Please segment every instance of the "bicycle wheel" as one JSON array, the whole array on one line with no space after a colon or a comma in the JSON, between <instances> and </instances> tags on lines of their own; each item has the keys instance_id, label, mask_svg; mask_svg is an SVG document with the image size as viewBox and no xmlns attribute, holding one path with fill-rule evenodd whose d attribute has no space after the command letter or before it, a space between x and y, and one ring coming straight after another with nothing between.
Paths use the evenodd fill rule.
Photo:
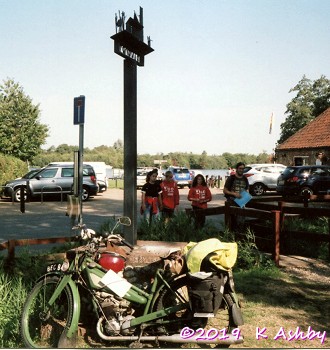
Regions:
<instances>
[{"instance_id":1,"label":"bicycle wheel","mask_svg":"<svg viewBox=\"0 0 330 350\"><path fill-rule=\"evenodd\" d=\"M164 326L169 333L176 333L186 326L190 326L193 324L198 324L198 328L203 328L207 326L216 328L220 330L225 328L229 331L237 327L234 323L232 315L230 310L234 302L229 294L225 294L220 308L214 318L194 318L190 307L177 313L171 314L162 319L162 326ZM175 293L174 295L169 289L165 288L161 291L156 304L156 309L158 310L184 302L189 302L188 288L187 285L188 280L186 276L184 276L174 281L170 286ZM209 320L209 324L207 324Z\"/></svg>"},{"instance_id":2,"label":"bicycle wheel","mask_svg":"<svg viewBox=\"0 0 330 350\"><path fill-rule=\"evenodd\" d=\"M25 345L30 348L56 348L63 332L69 327L72 321L73 311L73 296L70 287L67 285L51 307L47 306L48 301L57 287L60 280L56 275L52 277L47 277L37 283L30 293L25 303L21 320L21 334Z\"/></svg>"}]
</instances>

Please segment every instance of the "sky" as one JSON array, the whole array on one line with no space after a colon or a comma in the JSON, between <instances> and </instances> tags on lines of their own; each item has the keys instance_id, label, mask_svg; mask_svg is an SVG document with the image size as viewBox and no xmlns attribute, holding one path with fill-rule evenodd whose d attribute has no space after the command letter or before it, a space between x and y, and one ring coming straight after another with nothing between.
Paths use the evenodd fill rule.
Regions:
<instances>
[{"instance_id":1,"label":"sky","mask_svg":"<svg viewBox=\"0 0 330 350\"><path fill-rule=\"evenodd\" d=\"M151 36L153 52L145 57L145 67L137 67L137 154L178 152L220 154L224 152L258 154L265 151L271 154L280 135L280 125L285 119L286 106L296 94L288 92L305 76L313 81L324 75L329 79L330 35L330 0L139 0L116 1L104 0L0 0L0 83L9 78L16 80L40 108L40 122L49 126L50 134L43 149L64 144L79 145L79 127L73 124L73 98L82 95L86 97L84 136L84 146L91 148L103 145L111 146L119 139L123 140L123 58L114 53L113 41L110 37L115 33L115 14L124 10L127 19L143 8L144 20L144 37ZM269 135L270 119L273 112L273 132Z\"/></svg>"}]
</instances>

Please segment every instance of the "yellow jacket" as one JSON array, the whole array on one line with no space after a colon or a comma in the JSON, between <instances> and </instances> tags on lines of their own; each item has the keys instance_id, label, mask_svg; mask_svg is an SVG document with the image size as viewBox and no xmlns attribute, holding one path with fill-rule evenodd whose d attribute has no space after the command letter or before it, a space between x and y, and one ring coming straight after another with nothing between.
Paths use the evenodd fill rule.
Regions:
<instances>
[{"instance_id":1,"label":"yellow jacket","mask_svg":"<svg viewBox=\"0 0 330 350\"><path fill-rule=\"evenodd\" d=\"M217 254L210 258L210 262L211 262L219 269L227 271L231 269L234 265L237 259L237 243L230 243L222 242L218 239L212 238L197 243L193 242L188 243L183 249L183 253L185 256L188 269L191 274L195 273L200 271L201 265L204 258L209 254L213 252Z\"/></svg>"}]
</instances>

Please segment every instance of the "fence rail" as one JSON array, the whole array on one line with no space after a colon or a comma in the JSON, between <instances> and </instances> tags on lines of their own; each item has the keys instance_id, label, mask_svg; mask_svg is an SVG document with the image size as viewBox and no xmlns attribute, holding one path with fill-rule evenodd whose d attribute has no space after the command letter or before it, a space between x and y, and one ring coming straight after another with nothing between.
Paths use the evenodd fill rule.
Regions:
<instances>
[{"instance_id":1,"label":"fence rail","mask_svg":"<svg viewBox=\"0 0 330 350\"><path fill-rule=\"evenodd\" d=\"M50 238L28 239L13 239L3 242L0 243L0 251L3 250L8 250L8 260L11 261L15 258L15 247L21 246L36 245L50 244L59 243L71 242L72 241L72 237L52 237L54 238Z\"/></svg>"},{"instance_id":2,"label":"fence rail","mask_svg":"<svg viewBox=\"0 0 330 350\"><path fill-rule=\"evenodd\" d=\"M253 200L250 204L249 208L242 208L231 206L228 202L223 206L214 207L192 211L192 209L186 209L186 214L197 216L225 215L225 223L228 228L232 230L232 219L236 216L240 216L257 219L263 221L267 220L271 221L271 227L269 228L270 238L260 237L256 237L270 246L272 251L272 256L275 262L276 266L279 266L280 254L280 241L288 234L297 239L303 239L320 242L325 242L329 243L329 257L330 255L330 220L328 221L329 225L328 234L319 234L315 233L298 231L292 232L283 231L283 224L286 216L290 215L294 215L298 217L330 217L330 212L329 208L313 208L306 206L296 206L292 203L281 201L277 203L261 203L260 200ZM72 241L72 237L55 237L51 238L27 239L13 239L0 243L0 251L8 249L8 260L14 259L15 255L15 247L19 246L36 245L58 243L63 243ZM314 196L319 200L330 201L330 195L324 196ZM258 208L251 208L252 205ZM315 197L311 196L312 201ZM267 210L259 208L267 208Z\"/></svg>"},{"instance_id":3,"label":"fence rail","mask_svg":"<svg viewBox=\"0 0 330 350\"><path fill-rule=\"evenodd\" d=\"M313 195L309 197L298 197L294 198L295 202L284 202L281 197L255 198L250 202L248 207L242 208L232 206L227 202L222 206L192 211L192 209L186 209L186 213L197 217L201 216L218 215L225 214L225 224L231 231L232 225L233 217L240 216L256 219L263 221L267 220L271 221L271 228L268 227L271 239L264 236L256 236L256 240L263 241L263 245L267 244L272 252L272 256L275 262L276 266L279 266L281 241L288 235L296 239L304 239L312 241L323 242L329 243L329 257L330 255L330 219L329 222L328 234L321 234L302 231L284 231L283 226L285 218L290 216L314 218L323 216L330 218L330 207L324 208L310 207L311 202L321 201L326 202L330 201L330 195ZM245 236L241 234L237 234L237 238ZM260 226L263 230L268 229L264 226ZM275 199L280 199L279 201Z\"/></svg>"}]
</instances>

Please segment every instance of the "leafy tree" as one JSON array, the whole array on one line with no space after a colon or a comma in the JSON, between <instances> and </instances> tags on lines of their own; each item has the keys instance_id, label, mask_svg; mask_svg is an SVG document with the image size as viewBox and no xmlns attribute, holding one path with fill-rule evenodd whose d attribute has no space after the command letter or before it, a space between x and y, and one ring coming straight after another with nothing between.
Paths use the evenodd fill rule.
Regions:
<instances>
[{"instance_id":1,"label":"leafy tree","mask_svg":"<svg viewBox=\"0 0 330 350\"><path fill-rule=\"evenodd\" d=\"M291 136L307 124L330 106L330 80L323 76L313 82L304 75L303 77L294 88L290 89L289 93L294 92L298 94L286 105L287 109L285 113L287 116L285 121L281 125L281 134L278 143L282 143Z\"/></svg>"},{"instance_id":2,"label":"leafy tree","mask_svg":"<svg viewBox=\"0 0 330 350\"><path fill-rule=\"evenodd\" d=\"M39 122L39 105L34 105L31 98L25 94L23 88L12 80L8 78L0 87L0 148L2 153L16 157L24 161L30 160L41 151L41 145L45 143L45 140L48 135L48 127Z\"/></svg>"},{"instance_id":3,"label":"leafy tree","mask_svg":"<svg viewBox=\"0 0 330 350\"><path fill-rule=\"evenodd\" d=\"M122 150L124 149L124 145L123 140L119 139L113 144L113 147L117 150Z\"/></svg>"}]
</instances>

